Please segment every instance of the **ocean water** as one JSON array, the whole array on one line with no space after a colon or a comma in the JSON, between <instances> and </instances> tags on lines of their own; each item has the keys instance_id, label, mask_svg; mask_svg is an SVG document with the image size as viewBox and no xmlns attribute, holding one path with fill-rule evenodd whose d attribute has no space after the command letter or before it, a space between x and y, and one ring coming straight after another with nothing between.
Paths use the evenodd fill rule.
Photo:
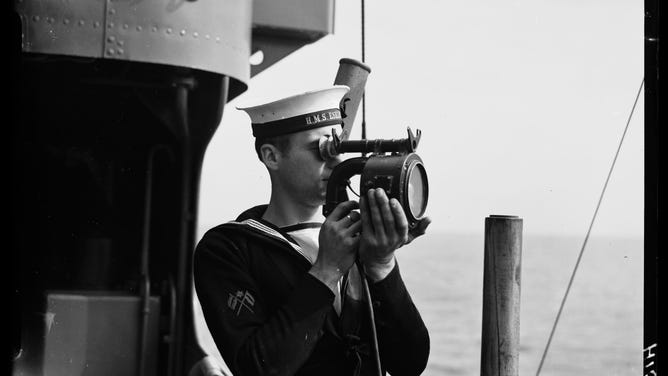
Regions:
<instances>
[{"instance_id":1,"label":"ocean water","mask_svg":"<svg viewBox=\"0 0 668 376\"><path fill-rule=\"evenodd\" d=\"M540 375L625 375L642 374L643 260L643 239L615 238L598 238L592 234L590 238ZM430 332L431 344L430 358L425 375L480 375L484 235L439 234L430 233L398 251L397 255L404 280ZM523 240L522 259L520 331L520 375L535 375L569 279L576 262L584 237L525 236Z\"/></svg>"},{"instance_id":2,"label":"ocean water","mask_svg":"<svg viewBox=\"0 0 668 376\"><path fill-rule=\"evenodd\" d=\"M580 375L642 375L643 273L643 239L599 237L592 233L541 372L545 376ZM429 233L399 250L397 256L403 278L430 332L431 350L428 365L423 375L430 376L480 375L484 236L482 230L480 235ZM522 247L519 375L535 375L549 335L583 241L583 237L532 236L524 234ZM220 357L204 325L202 320L198 320L200 342L216 357ZM202 316L196 305L197 316Z\"/></svg>"}]
</instances>

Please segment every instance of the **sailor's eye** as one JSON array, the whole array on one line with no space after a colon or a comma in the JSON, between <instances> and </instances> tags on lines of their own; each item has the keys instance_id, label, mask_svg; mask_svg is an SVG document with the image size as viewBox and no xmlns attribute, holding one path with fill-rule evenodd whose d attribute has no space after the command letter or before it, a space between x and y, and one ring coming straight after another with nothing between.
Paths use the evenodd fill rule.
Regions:
<instances>
[{"instance_id":1,"label":"sailor's eye","mask_svg":"<svg viewBox=\"0 0 668 376\"><path fill-rule=\"evenodd\" d=\"M324 160L322 157L320 152L319 141L314 141L314 142L308 144L307 150L314 152L319 160Z\"/></svg>"},{"instance_id":2,"label":"sailor's eye","mask_svg":"<svg viewBox=\"0 0 668 376\"><path fill-rule=\"evenodd\" d=\"M308 150L312 150L315 154L317 158L318 159L322 161L326 161L325 160L322 156L320 152L319 148L316 147Z\"/></svg>"}]
</instances>

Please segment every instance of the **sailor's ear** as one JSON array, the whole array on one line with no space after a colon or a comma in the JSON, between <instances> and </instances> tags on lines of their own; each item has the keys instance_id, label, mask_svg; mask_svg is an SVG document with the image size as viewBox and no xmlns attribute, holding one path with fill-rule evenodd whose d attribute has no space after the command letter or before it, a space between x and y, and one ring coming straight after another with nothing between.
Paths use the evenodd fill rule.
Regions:
<instances>
[{"instance_id":1,"label":"sailor's ear","mask_svg":"<svg viewBox=\"0 0 668 376\"><path fill-rule=\"evenodd\" d=\"M260 146L260 153L262 161L270 170L274 170L278 169L278 164L282 155L276 146L268 143L266 143Z\"/></svg>"}]
</instances>

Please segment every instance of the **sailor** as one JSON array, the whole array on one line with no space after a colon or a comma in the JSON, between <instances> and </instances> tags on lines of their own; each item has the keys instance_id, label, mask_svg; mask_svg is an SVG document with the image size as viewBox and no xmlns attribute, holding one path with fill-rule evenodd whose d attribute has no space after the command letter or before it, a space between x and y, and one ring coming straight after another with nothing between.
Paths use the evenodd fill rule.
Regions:
<instances>
[{"instance_id":1,"label":"sailor","mask_svg":"<svg viewBox=\"0 0 668 376\"><path fill-rule=\"evenodd\" d=\"M244 212L235 220L210 229L198 243L194 258L195 285L207 325L225 362L235 376L264 375L376 375L376 365L372 347L372 333L359 270L355 261L359 257L368 281L374 313L380 359L383 371L395 375L419 375L425 369L429 353L429 334L405 286L394 254L397 249L423 233L428 222L421 226L417 234L410 234L403 209L395 199L390 200L382 189L366 191L359 200L342 202L323 222L322 212L329 175L340 159L323 160L319 153L319 140L334 129L340 134L343 114L339 106L349 87L332 86L252 107L242 108L250 117L258 157L268 170L271 183L271 195L268 205L256 206Z\"/></svg>"}]
</instances>

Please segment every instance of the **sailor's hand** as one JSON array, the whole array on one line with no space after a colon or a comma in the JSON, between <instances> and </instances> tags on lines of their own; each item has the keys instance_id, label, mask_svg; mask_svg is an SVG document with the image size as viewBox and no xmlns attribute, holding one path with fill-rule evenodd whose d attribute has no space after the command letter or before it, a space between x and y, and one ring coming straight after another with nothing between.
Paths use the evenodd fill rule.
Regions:
<instances>
[{"instance_id":1,"label":"sailor's hand","mask_svg":"<svg viewBox=\"0 0 668 376\"><path fill-rule=\"evenodd\" d=\"M408 235L408 239L405 245L410 243L418 237L424 235L426 232L427 227L431 224L431 220L429 217L425 217L420 219L413 228L409 230Z\"/></svg>"},{"instance_id":2,"label":"sailor's hand","mask_svg":"<svg viewBox=\"0 0 668 376\"><path fill-rule=\"evenodd\" d=\"M348 270L355 261L360 241L359 233L362 225L360 219L360 214L354 210L358 208L358 203L354 201L346 201L341 203L332 211L323 224L320 230L319 237L319 247L318 258L309 272L311 274L327 285L334 291L339 280Z\"/></svg>"},{"instance_id":3,"label":"sailor's hand","mask_svg":"<svg viewBox=\"0 0 668 376\"><path fill-rule=\"evenodd\" d=\"M409 236L409 226L403 209L396 199L389 199L383 189L377 188L368 191L366 196L360 196L360 208L362 227L360 246L360 257L366 269L367 275L374 281L381 280L391 272L395 265L394 252L400 247L412 240Z\"/></svg>"}]
</instances>

